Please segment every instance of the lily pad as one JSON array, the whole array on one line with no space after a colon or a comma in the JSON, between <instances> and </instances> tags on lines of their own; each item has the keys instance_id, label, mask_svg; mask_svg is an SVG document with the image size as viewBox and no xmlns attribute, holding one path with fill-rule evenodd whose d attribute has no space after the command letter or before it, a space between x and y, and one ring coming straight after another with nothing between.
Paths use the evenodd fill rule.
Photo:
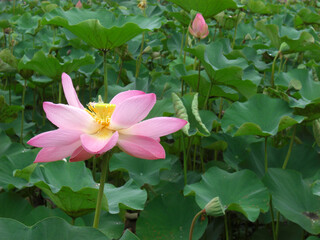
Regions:
<instances>
[{"instance_id":1,"label":"lily pad","mask_svg":"<svg viewBox=\"0 0 320 240\"><path fill-rule=\"evenodd\" d=\"M247 62L244 58L239 58L230 60L223 54L227 54L231 52L230 42L225 40L219 40L221 41L216 41L208 45L199 45L192 49L185 49L189 52L196 56L200 60L206 71L210 79L210 81L216 85L223 85L228 86L233 88L243 95L247 98L251 97L255 94L257 90L257 86L260 82L260 78L258 72L255 71L254 67L250 67Z\"/></svg>"},{"instance_id":2,"label":"lily pad","mask_svg":"<svg viewBox=\"0 0 320 240\"><path fill-rule=\"evenodd\" d=\"M109 211L111 214L115 214L120 212L120 209L139 210L143 210L144 208L145 203L147 199L147 194L146 190L142 190L134 183L132 179L130 179L126 184L120 187L116 187L111 184L106 184L105 187L104 191L106 198L107 196L108 202Z\"/></svg>"},{"instance_id":3,"label":"lily pad","mask_svg":"<svg viewBox=\"0 0 320 240\"><path fill-rule=\"evenodd\" d=\"M46 240L54 240L58 239L60 240L81 239L104 240L110 240L103 233L96 229L91 227L79 227L70 225L66 221L61 218L55 217L52 217L45 219L30 227L27 226L13 219L4 218L0 218L0 230L2 239L19 240L23 239L26 240L40 240L44 239L44 235Z\"/></svg>"},{"instance_id":4,"label":"lily pad","mask_svg":"<svg viewBox=\"0 0 320 240\"><path fill-rule=\"evenodd\" d=\"M313 234L320 234L320 197L314 195L309 183L303 179L300 173L292 170L274 169L268 169L268 172L263 181L272 195L273 203L274 207L279 210L281 214L289 220L296 223L309 232Z\"/></svg>"},{"instance_id":5,"label":"lily pad","mask_svg":"<svg viewBox=\"0 0 320 240\"><path fill-rule=\"evenodd\" d=\"M138 15L134 16L124 16L122 15L117 18L111 12L106 9L100 9L96 11L85 9L72 8L71 10L67 11L58 8L48 13L43 17L42 24L51 24L64 27L92 46L98 49L112 49L121 45L145 31L149 31L155 29L160 28L165 19L162 17L155 16L146 18Z\"/></svg>"},{"instance_id":6,"label":"lily pad","mask_svg":"<svg viewBox=\"0 0 320 240\"><path fill-rule=\"evenodd\" d=\"M219 197L222 205L224 205L227 210L240 212L252 222L256 221L260 212L266 212L269 208L269 195L266 188L253 172L245 170L233 173L229 173L216 167L209 168L203 176L200 182L185 186L184 193L186 195L195 195L197 204L203 209L209 201L215 197Z\"/></svg>"},{"instance_id":7,"label":"lily pad","mask_svg":"<svg viewBox=\"0 0 320 240\"><path fill-rule=\"evenodd\" d=\"M120 170L123 171L128 171L129 175L134 181L140 187L145 184L156 185L160 182L160 178L159 174L162 169L171 169L171 159L168 155L166 159L155 160L153 161L142 159L136 158L128 155L125 153L118 153L113 155L110 161L110 168L109 166L110 171Z\"/></svg>"},{"instance_id":8,"label":"lily pad","mask_svg":"<svg viewBox=\"0 0 320 240\"><path fill-rule=\"evenodd\" d=\"M280 99L274 99L262 94L257 94L244 103L238 102L234 103L226 110L221 122L221 126L224 132L230 133L234 136L249 135L268 136L275 135L279 131L303 121L305 117L294 115L292 110L286 102Z\"/></svg>"},{"instance_id":9,"label":"lily pad","mask_svg":"<svg viewBox=\"0 0 320 240\"><path fill-rule=\"evenodd\" d=\"M189 231L193 217L201 210L194 201L192 197L184 197L179 194L171 194L173 195L158 196L148 203L145 209L141 213L136 224L136 233L139 238L143 240L154 239L173 240L188 239ZM194 228L193 239L199 239L204 232L207 225L207 219L197 223Z\"/></svg>"},{"instance_id":10,"label":"lily pad","mask_svg":"<svg viewBox=\"0 0 320 240\"><path fill-rule=\"evenodd\" d=\"M291 53L292 52L299 52L308 50L313 51L317 50L318 52L320 49L320 44L316 42L312 34L306 31L299 31L292 27L284 26L279 26L275 24L266 24L266 20L261 20L256 23L255 27L270 39L271 45L275 47L279 50L282 43L286 43L290 48L285 52Z\"/></svg>"},{"instance_id":11,"label":"lily pad","mask_svg":"<svg viewBox=\"0 0 320 240\"><path fill-rule=\"evenodd\" d=\"M231 0L226 0L222 1L218 0L199 0L195 1L191 0L168 0L171 2L175 3L186 11L189 12L192 10L199 12L205 17L212 17L217 14L227 9L236 9L237 5L235 1Z\"/></svg>"},{"instance_id":12,"label":"lily pad","mask_svg":"<svg viewBox=\"0 0 320 240\"><path fill-rule=\"evenodd\" d=\"M61 62L54 56L50 54L46 54L41 50L33 55L30 53L23 56L18 65L19 70L24 69L28 69L33 70L42 75L47 76L54 80L60 80L62 72L70 73L79 69L81 65L93 64L94 62L92 55L86 54L78 58L69 59L69 61Z\"/></svg>"},{"instance_id":13,"label":"lily pad","mask_svg":"<svg viewBox=\"0 0 320 240\"><path fill-rule=\"evenodd\" d=\"M0 209L0 218L9 218L14 219L26 225L30 226L41 220L42 220L48 217L55 216L61 217L70 222L71 222L71 218L69 217L63 212L59 208L53 209L47 208L43 206L38 206L40 207L33 208L28 201L17 194L12 192L4 192L0 194L0 202L1 206L5 206Z\"/></svg>"}]
</instances>

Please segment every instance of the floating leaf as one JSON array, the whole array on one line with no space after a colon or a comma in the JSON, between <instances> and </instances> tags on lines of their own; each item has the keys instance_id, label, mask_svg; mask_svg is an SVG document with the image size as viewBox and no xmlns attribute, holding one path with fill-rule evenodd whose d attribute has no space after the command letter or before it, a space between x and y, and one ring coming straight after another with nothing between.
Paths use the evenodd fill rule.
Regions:
<instances>
[{"instance_id":1,"label":"floating leaf","mask_svg":"<svg viewBox=\"0 0 320 240\"><path fill-rule=\"evenodd\" d=\"M63 72L69 73L78 70L80 66L88 64L92 64L94 63L92 55L86 54L78 58L69 59L69 61L61 62L54 56L50 54L46 54L41 50L30 56L28 54L24 55L20 61L18 65L19 70L24 69L28 69L33 70L42 75L48 76L52 79L56 80L60 79Z\"/></svg>"},{"instance_id":2,"label":"floating leaf","mask_svg":"<svg viewBox=\"0 0 320 240\"><path fill-rule=\"evenodd\" d=\"M278 99L274 99L262 94L257 94L244 103L238 102L234 103L226 110L221 122L221 126L224 132L229 132L234 136L249 135L268 136L275 135L279 131L303 121L305 117L294 115L292 110L285 101Z\"/></svg>"},{"instance_id":3,"label":"floating leaf","mask_svg":"<svg viewBox=\"0 0 320 240\"><path fill-rule=\"evenodd\" d=\"M303 181L301 174L297 172L292 170L272 169L268 169L268 172L266 176L263 181L268 188L272 196L273 204L275 208L279 210L281 214L289 220L296 223L309 232L313 234L320 234L320 198L312 194L311 188L307 181Z\"/></svg>"},{"instance_id":4,"label":"floating leaf","mask_svg":"<svg viewBox=\"0 0 320 240\"><path fill-rule=\"evenodd\" d=\"M67 29L92 46L98 49L112 49L121 45L145 31L156 29L161 27L161 23L165 21L162 17L155 16L147 18L138 15L134 16L120 16L116 19L112 12L111 12L106 9L100 9L96 11L85 9L72 8L71 10L67 11L58 8L48 13L43 17L42 24L51 24L61 26Z\"/></svg>"},{"instance_id":5,"label":"floating leaf","mask_svg":"<svg viewBox=\"0 0 320 240\"><path fill-rule=\"evenodd\" d=\"M34 225L29 227L15 220L6 218L0 218L0 230L2 239L19 240L23 239L26 240L40 240L44 239L44 235L46 240L54 240L58 239L60 240L81 239L104 240L110 240L103 233L96 229L91 227L81 227L73 226L69 224L64 220L60 218L56 217L52 217L43 220Z\"/></svg>"},{"instance_id":6,"label":"floating leaf","mask_svg":"<svg viewBox=\"0 0 320 240\"><path fill-rule=\"evenodd\" d=\"M146 207L141 213L137 221L136 229L136 233L139 238L144 239L173 240L188 239L189 229L194 215L200 211L200 209L191 197L185 198L179 194L172 194L165 196L159 196L150 201ZM196 223L195 228L194 227L193 239L199 239L202 235L207 225L207 220Z\"/></svg>"},{"instance_id":7,"label":"floating leaf","mask_svg":"<svg viewBox=\"0 0 320 240\"><path fill-rule=\"evenodd\" d=\"M145 184L156 185L160 182L160 178L159 174L162 169L171 169L171 157L169 156L165 159L153 160L153 161L132 157L125 153L118 153L113 155L110 161L110 168L109 166L110 171L121 170L128 171L130 178L132 178L139 187Z\"/></svg>"},{"instance_id":8,"label":"floating leaf","mask_svg":"<svg viewBox=\"0 0 320 240\"><path fill-rule=\"evenodd\" d=\"M233 9L237 8L237 4L232 0L226 0L222 1L218 0L199 0L195 1L191 0L168 0L176 4L182 8L186 11L189 12L192 10L199 12L205 17L212 17L217 14L227 9Z\"/></svg>"},{"instance_id":9,"label":"floating leaf","mask_svg":"<svg viewBox=\"0 0 320 240\"><path fill-rule=\"evenodd\" d=\"M229 211L236 211L241 213L247 217L250 221L254 222L258 217L260 212L266 212L269 208L269 196L267 190L254 173L248 170L244 170L233 173L229 173L216 167L209 168L203 176L200 182L185 186L184 193L186 195L195 194L197 204L203 209L209 201L215 197L219 197L222 205Z\"/></svg>"}]
</instances>

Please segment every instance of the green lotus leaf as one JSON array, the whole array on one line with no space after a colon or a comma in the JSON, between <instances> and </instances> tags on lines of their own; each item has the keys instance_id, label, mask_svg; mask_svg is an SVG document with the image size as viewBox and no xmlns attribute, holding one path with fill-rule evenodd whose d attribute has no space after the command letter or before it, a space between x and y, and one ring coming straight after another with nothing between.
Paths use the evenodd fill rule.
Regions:
<instances>
[{"instance_id":1,"label":"green lotus leaf","mask_svg":"<svg viewBox=\"0 0 320 240\"><path fill-rule=\"evenodd\" d=\"M56 57L50 54L46 54L41 50L32 55L33 54L25 54L20 61L18 65L18 70L27 69L33 70L42 75L47 76L54 80L60 80L62 72L70 73L79 69L81 65L93 64L94 62L93 57L88 54L83 55L78 58L65 58L65 62L60 62Z\"/></svg>"},{"instance_id":2,"label":"green lotus leaf","mask_svg":"<svg viewBox=\"0 0 320 240\"><path fill-rule=\"evenodd\" d=\"M64 212L57 208L53 209L48 208L44 206L40 206L35 208L34 209L28 201L17 194L12 192L4 192L0 194L0 202L1 206L7 206L0 209L0 218L9 218L14 219L26 225L30 226L34 224L39 221L48 217L57 216L62 218L70 222L71 222L71 218L67 216Z\"/></svg>"},{"instance_id":3,"label":"green lotus leaf","mask_svg":"<svg viewBox=\"0 0 320 240\"><path fill-rule=\"evenodd\" d=\"M290 169L294 170L299 171L304 178L309 178L314 176L320 168L320 163L318 153L313 147L307 144L294 144L292 150L286 169ZM261 141L245 146L245 151L242 149L238 149L239 152L232 152L236 154L241 157L242 162L238 165L240 169L248 169L254 171L258 177L262 178L265 174L264 151L264 141ZM284 147L280 148L276 148L271 145L267 145L268 167L273 168L281 168L284 163L288 150L288 144Z\"/></svg>"},{"instance_id":4,"label":"green lotus leaf","mask_svg":"<svg viewBox=\"0 0 320 240\"><path fill-rule=\"evenodd\" d=\"M122 236L119 240L139 240L139 238L133 233L129 230L126 230Z\"/></svg>"},{"instance_id":5,"label":"green lotus leaf","mask_svg":"<svg viewBox=\"0 0 320 240\"><path fill-rule=\"evenodd\" d=\"M120 209L139 210L143 210L144 208L145 203L147 199L147 194L146 190L142 190L134 183L132 179L130 179L126 184L120 187L116 187L111 184L106 184L105 187L104 191L106 198L107 196L108 202L109 211L111 214L115 214L120 212Z\"/></svg>"},{"instance_id":6,"label":"green lotus leaf","mask_svg":"<svg viewBox=\"0 0 320 240\"><path fill-rule=\"evenodd\" d=\"M139 238L147 240L147 239L170 240L188 239L190 226L194 215L200 211L200 209L194 201L193 197L184 197L179 194L169 194L171 195L158 196L153 199L148 204L145 209L141 212L136 224L136 233ZM199 239L204 232L207 225L207 218L206 220L197 222L194 229L193 238L191 239Z\"/></svg>"},{"instance_id":7,"label":"green lotus leaf","mask_svg":"<svg viewBox=\"0 0 320 240\"><path fill-rule=\"evenodd\" d=\"M163 17L154 16L147 18L138 15L134 16L121 16L116 19L112 12L111 12L106 9L100 9L96 11L85 9L72 8L71 10L67 11L58 8L44 15L42 20L42 24L51 24L63 27L67 29L89 44L97 49L112 49L121 45L145 31L153 30L161 27L161 23L165 21Z\"/></svg>"},{"instance_id":8,"label":"green lotus leaf","mask_svg":"<svg viewBox=\"0 0 320 240\"><path fill-rule=\"evenodd\" d=\"M307 231L313 234L320 234L320 197L314 195L309 183L303 179L300 173L292 170L287 170L271 168L269 169L267 174L263 181L272 195L273 205L281 214L289 220L299 225Z\"/></svg>"},{"instance_id":9,"label":"green lotus leaf","mask_svg":"<svg viewBox=\"0 0 320 240\"><path fill-rule=\"evenodd\" d=\"M139 186L143 186L144 184L157 185L160 180L159 174L162 169L171 169L171 156L169 156L165 159L161 159L152 161L133 157L125 153L117 153L112 156L110 163L110 168L109 166L110 171L120 170L123 171L128 171L129 175L134 181Z\"/></svg>"},{"instance_id":10,"label":"green lotus leaf","mask_svg":"<svg viewBox=\"0 0 320 240\"><path fill-rule=\"evenodd\" d=\"M320 51L320 44L316 42L312 34L306 31L301 30L301 31L297 30L294 28L286 26L279 26L275 24L266 24L266 20L261 20L256 23L255 27L270 39L271 45L279 49L282 43L287 43L289 47L288 53L296 52L300 52L308 50L313 51Z\"/></svg>"},{"instance_id":11,"label":"green lotus leaf","mask_svg":"<svg viewBox=\"0 0 320 240\"><path fill-rule=\"evenodd\" d=\"M241 213L254 223L258 217L260 212L266 212L269 208L269 196L267 190L254 173L248 170L244 170L233 173L229 173L216 167L212 167L205 172L200 182L185 186L184 193L186 195L190 195L192 194L196 196L196 201L200 208L204 208L209 201L215 197L219 197L222 204L228 211L236 211Z\"/></svg>"},{"instance_id":12,"label":"green lotus leaf","mask_svg":"<svg viewBox=\"0 0 320 240\"><path fill-rule=\"evenodd\" d=\"M231 0L226 0L222 1L216 0L199 0L195 1L191 0L168 0L171 2L175 3L186 11L189 12L192 10L199 12L205 17L212 17L217 14L227 9L236 9L237 5L235 1Z\"/></svg>"},{"instance_id":13,"label":"green lotus leaf","mask_svg":"<svg viewBox=\"0 0 320 240\"><path fill-rule=\"evenodd\" d=\"M23 239L26 240L40 240L44 239L44 235L46 240L54 240L58 239L60 240L81 239L104 240L109 240L109 238L107 237L100 231L91 227L80 227L71 225L61 218L55 217L51 217L43 220L30 227L27 226L13 219L4 218L0 218L0 230L2 239L19 240Z\"/></svg>"},{"instance_id":14,"label":"green lotus leaf","mask_svg":"<svg viewBox=\"0 0 320 240\"><path fill-rule=\"evenodd\" d=\"M229 60L224 54L230 53L231 49L229 41L222 40L216 41L208 45L199 45L192 49L185 49L194 55L199 59L200 59L211 81L216 85L223 85L231 87L235 89L247 98L251 97L255 94L257 90L257 86L260 82L261 79L258 73L253 69L255 68L249 66L246 59L242 58L233 59Z\"/></svg>"},{"instance_id":15,"label":"green lotus leaf","mask_svg":"<svg viewBox=\"0 0 320 240\"><path fill-rule=\"evenodd\" d=\"M249 99L248 101L243 103L239 102L234 103L226 110L221 122L221 126L224 132L229 132L234 136L249 135L268 136L275 135L279 131L303 121L305 117L294 115L292 110L285 101L278 99L274 99L262 94L257 94Z\"/></svg>"}]
</instances>

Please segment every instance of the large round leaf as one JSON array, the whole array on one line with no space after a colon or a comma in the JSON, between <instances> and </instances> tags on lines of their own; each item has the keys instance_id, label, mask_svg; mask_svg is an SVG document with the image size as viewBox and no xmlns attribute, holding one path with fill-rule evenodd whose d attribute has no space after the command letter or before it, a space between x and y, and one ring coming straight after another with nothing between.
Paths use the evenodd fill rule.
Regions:
<instances>
[{"instance_id":1,"label":"large round leaf","mask_svg":"<svg viewBox=\"0 0 320 240\"><path fill-rule=\"evenodd\" d=\"M110 239L103 234L103 233L98 230L91 227L81 227L73 226L69 224L64 220L60 218L55 217L51 217L41 221L34 225L29 227L15 220L6 218L0 218L0 230L1 238L5 239L16 240L40 240L44 239L49 240L65 240L76 239L83 240L87 239L98 240L106 240Z\"/></svg>"},{"instance_id":2,"label":"large round leaf","mask_svg":"<svg viewBox=\"0 0 320 240\"><path fill-rule=\"evenodd\" d=\"M105 186L104 193L108 200L109 212L112 214L119 213L120 209L140 210L144 210L144 205L147 199L147 195L146 190L142 190L134 183L132 179L130 179L126 184L122 186L117 188L111 184L106 184Z\"/></svg>"},{"instance_id":3,"label":"large round leaf","mask_svg":"<svg viewBox=\"0 0 320 240\"><path fill-rule=\"evenodd\" d=\"M94 210L96 206L96 202L98 193L98 186L93 179L90 171L85 167L84 162L70 163L62 161L57 161L44 164L38 164L37 166L30 176L29 182L41 189L56 205L72 217L78 217ZM108 210L107 198L103 195L102 203L102 207L104 210Z\"/></svg>"},{"instance_id":4,"label":"large round leaf","mask_svg":"<svg viewBox=\"0 0 320 240\"><path fill-rule=\"evenodd\" d=\"M137 236L142 240L156 239L161 240L184 240L188 239L189 231L194 215L200 211L200 209L191 197L185 198L179 194L174 194L172 195L158 196L151 201L141 213L137 221L136 230ZM195 240L200 238L204 232L207 225L207 220L196 223L193 236Z\"/></svg>"},{"instance_id":5,"label":"large round leaf","mask_svg":"<svg viewBox=\"0 0 320 240\"><path fill-rule=\"evenodd\" d=\"M56 57L50 54L46 54L41 50L32 55L27 54L23 56L18 65L19 70L24 69L28 69L33 70L42 75L48 76L52 79L56 80L60 79L63 72L70 73L79 69L81 65L93 64L94 62L92 55L87 54L77 57L79 58L67 59L66 57L64 62L60 62Z\"/></svg>"},{"instance_id":6,"label":"large round leaf","mask_svg":"<svg viewBox=\"0 0 320 240\"><path fill-rule=\"evenodd\" d=\"M165 19L157 16L147 18L140 16L132 16L128 17L122 16L116 19L112 12L105 9L100 9L94 12L87 9L72 8L71 10L67 11L58 8L45 15L42 21L43 24L51 24L64 27L92 46L98 49L112 49L118 46L120 46L144 31L152 30L161 27L161 23Z\"/></svg>"},{"instance_id":7,"label":"large round leaf","mask_svg":"<svg viewBox=\"0 0 320 240\"><path fill-rule=\"evenodd\" d=\"M71 218L59 209L58 208L52 209L48 208L44 206L40 206L33 208L29 202L25 199L15 193L9 192L4 192L0 194L0 205L3 206L0 210L0 218L11 218L17 220L22 223L30 226L34 224L39 221L52 216L57 216L62 218L70 222L71 222Z\"/></svg>"},{"instance_id":8,"label":"large round leaf","mask_svg":"<svg viewBox=\"0 0 320 240\"><path fill-rule=\"evenodd\" d=\"M140 186L145 184L156 185L160 182L160 176L159 176L161 169L170 169L171 167L170 163L172 158L168 157L165 159L156 160L152 161L133 157L125 153L118 153L113 155L110 161L110 171L119 170L123 170L128 172L130 177Z\"/></svg>"},{"instance_id":9,"label":"large round leaf","mask_svg":"<svg viewBox=\"0 0 320 240\"><path fill-rule=\"evenodd\" d=\"M258 218L260 211L265 212L269 209L269 196L267 190L254 173L248 170L244 170L233 173L229 173L216 167L212 167L206 171L200 182L186 186L184 190L185 195L196 194L196 201L201 208L204 208L209 201L215 197L219 197L222 203L226 208L227 210L240 212L246 216L249 220L253 222Z\"/></svg>"},{"instance_id":10,"label":"large round leaf","mask_svg":"<svg viewBox=\"0 0 320 240\"><path fill-rule=\"evenodd\" d=\"M198 1L190 0L168 0L178 5L189 13L192 10L199 12L205 17L212 17L217 14L227 9L232 8L234 9L237 8L237 4L232 0L226 0L222 1L218 0L196 0Z\"/></svg>"},{"instance_id":11,"label":"large round leaf","mask_svg":"<svg viewBox=\"0 0 320 240\"><path fill-rule=\"evenodd\" d=\"M311 187L309 183L303 180L301 174L295 171L291 170L273 169L269 169L267 174L263 181L268 188L272 195L273 203L275 208L279 210L281 214L289 220L296 223L309 232L313 234L320 234L320 197L313 195Z\"/></svg>"},{"instance_id":12,"label":"large round leaf","mask_svg":"<svg viewBox=\"0 0 320 240\"><path fill-rule=\"evenodd\" d=\"M304 117L300 116L294 115L292 110L285 101L278 99L274 99L262 94L257 94L244 103L237 102L227 109L222 120L221 126L224 132L229 132L234 136L249 135L268 136L275 135L279 131L303 121Z\"/></svg>"}]
</instances>

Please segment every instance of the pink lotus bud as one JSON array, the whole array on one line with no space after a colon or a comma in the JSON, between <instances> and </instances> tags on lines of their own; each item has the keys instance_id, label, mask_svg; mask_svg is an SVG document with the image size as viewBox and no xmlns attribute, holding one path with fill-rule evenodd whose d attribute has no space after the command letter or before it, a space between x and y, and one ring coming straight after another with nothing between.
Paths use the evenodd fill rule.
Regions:
<instances>
[{"instance_id":1,"label":"pink lotus bud","mask_svg":"<svg viewBox=\"0 0 320 240\"><path fill-rule=\"evenodd\" d=\"M203 14L198 13L197 14L192 24L192 28L190 25L189 27L189 31L193 36L197 38L204 39L209 34L208 27L208 26L205 21L202 15Z\"/></svg>"},{"instance_id":2,"label":"pink lotus bud","mask_svg":"<svg viewBox=\"0 0 320 240\"><path fill-rule=\"evenodd\" d=\"M75 6L77 8L82 8L82 4L80 0L79 0Z\"/></svg>"}]
</instances>

